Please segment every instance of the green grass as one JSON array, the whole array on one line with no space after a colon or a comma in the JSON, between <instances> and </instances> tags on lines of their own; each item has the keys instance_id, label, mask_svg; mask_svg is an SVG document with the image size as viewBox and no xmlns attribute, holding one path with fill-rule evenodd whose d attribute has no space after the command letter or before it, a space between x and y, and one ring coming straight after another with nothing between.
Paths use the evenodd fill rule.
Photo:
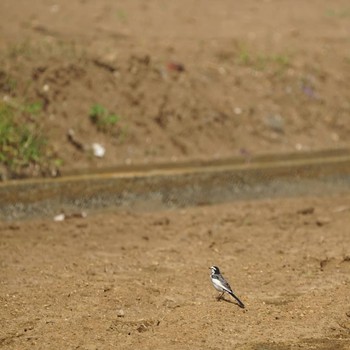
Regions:
<instances>
[{"instance_id":1,"label":"green grass","mask_svg":"<svg viewBox=\"0 0 350 350\"><path fill-rule=\"evenodd\" d=\"M24 106L24 111L32 115L38 115L41 111L42 113L43 106L42 102L35 102Z\"/></svg>"},{"instance_id":2,"label":"green grass","mask_svg":"<svg viewBox=\"0 0 350 350\"><path fill-rule=\"evenodd\" d=\"M90 111L89 116L92 123L95 124L98 130L106 133L110 133L112 132L112 128L120 121L120 117L114 113L110 113L105 107L99 104L94 104L90 109Z\"/></svg>"},{"instance_id":3,"label":"green grass","mask_svg":"<svg viewBox=\"0 0 350 350\"><path fill-rule=\"evenodd\" d=\"M44 162L46 154L46 139L40 134L38 124L31 121L26 121L26 117L35 115L41 112L42 107L40 103L21 105L14 103L0 103L0 161L8 170L11 176L21 175L22 169L34 164L40 164Z\"/></svg>"},{"instance_id":4,"label":"green grass","mask_svg":"<svg viewBox=\"0 0 350 350\"><path fill-rule=\"evenodd\" d=\"M53 42L45 40L34 41L28 40L24 40L15 43L9 44L6 49L0 52L0 59L10 60L18 64L22 64L29 60L36 60L40 57L40 60L48 60L51 58L63 57L67 61L84 61L86 58L86 51L79 47L77 44L58 40Z\"/></svg>"},{"instance_id":5,"label":"green grass","mask_svg":"<svg viewBox=\"0 0 350 350\"><path fill-rule=\"evenodd\" d=\"M241 65L248 66L254 68L255 70L262 71L269 69L271 69L278 72L282 72L290 66L291 64L289 55L285 54L256 53L248 50L245 45L240 45L239 50L237 56L237 63Z\"/></svg>"},{"instance_id":6,"label":"green grass","mask_svg":"<svg viewBox=\"0 0 350 350\"><path fill-rule=\"evenodd\" d=\"M239 52L238 59L239 63L243 65L248 65L252 62L252 58L250 54L246 48L242 47Z\"/></svg>"}]
</instances>

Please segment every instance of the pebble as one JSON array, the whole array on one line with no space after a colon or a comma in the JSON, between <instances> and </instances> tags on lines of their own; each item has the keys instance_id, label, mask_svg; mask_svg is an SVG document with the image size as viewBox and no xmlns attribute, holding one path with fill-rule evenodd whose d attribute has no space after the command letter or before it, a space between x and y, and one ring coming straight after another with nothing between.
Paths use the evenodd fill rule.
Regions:
<instances>
[{"instance_id":1,"label":"pebble","mask_svg":"<svg viewBox=\"0 0 350 350\"><path fill-rule=\"evenodd\" d=\"M234 109L234 113L237 115L241 115L242 113L242 109L239 107L235 107Z\"/></svg>"},{"instance_id":2,"label":"pebble","mask_svg":"<svg viewBox=\"0 0 350 350\"><path fill-rule=\"evenodd\" d=\"M308 215L314 213L315 209L314 207L308 207L301 209L297 211L297 214Z\"/></svg>"},{"instance_id":3,"label":"pebble","mask_svg":"<svg viewBox=\"0 0 350 350\"><path fill-rule=\"evenodd\" d=\"M276 132L283 133L285 125L284 120L281 115L277 114L275 115L271 115L266 117L264 121L265 125L271 129Z\"/></svg>"},{"instance_id":4,"label":"pebble","mask_svg":"<svg viewBox=\"0 0 350 350\"><path fill-rule=\"evenodd\" d=\"M117 311L117 317L124 317L125 315L124 311L125 310L121 309Z\"/></svg>"},{"instance_id":5,"label":"pebble","mask_svg":"<svg viewBox=\"0 0 350 350\"><path fill-rule=\"evenodd\" d=\"M317 218L316 222L317 226L323 226L330 223L331 221L331 219L327 217L320 217L318 218Z\"/></svg>"}]
</instances>

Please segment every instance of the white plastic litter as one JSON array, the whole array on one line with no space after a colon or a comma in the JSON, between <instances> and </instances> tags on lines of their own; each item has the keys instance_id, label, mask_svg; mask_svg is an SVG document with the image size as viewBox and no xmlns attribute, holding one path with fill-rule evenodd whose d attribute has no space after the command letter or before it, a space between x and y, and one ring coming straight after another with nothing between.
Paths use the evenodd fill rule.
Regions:
<instances>
[{"instance_id":1,"label":"white plastic litter","mask_svg":"<svg viewBox=\"0 0 350 350\"><path fill-rule=\"evenodd\" d=\"M54 217L54 221L59 222L61 222L65 220L65 215L66 214L62 213L60 214L59 214Z\"/></svg>"},{"instance_id":2,"label":"white plastic litter","mask_svg":"<svg viewBox=\"0 0 350 350\"><path fill-rule=\"evenodd\" d=\"M98 143L93 143L92 146L92 148L94 156L101 158L104 157L105 153L105 148L101 145Z\"/></svg>"}]
</instances>

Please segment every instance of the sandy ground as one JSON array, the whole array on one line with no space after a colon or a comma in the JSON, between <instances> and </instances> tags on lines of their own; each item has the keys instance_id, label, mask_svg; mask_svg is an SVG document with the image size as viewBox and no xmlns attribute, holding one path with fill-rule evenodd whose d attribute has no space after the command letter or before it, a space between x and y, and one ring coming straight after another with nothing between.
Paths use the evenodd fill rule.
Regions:
<instances>
[{"instance_id":1,"label":"sandy ground","mask_svg":"<svg viewBox=\"0 0 350 350\"><path fill-rule=\"evenodd\" d=\"M49 348L86 349L172 348L197 349L348 349L350 345L350 194L332 198L276 199L150 213L122 212L92 214L85 218L72 218L63 222L49 220L9 223L0 225L0 330L0 346L7 349L45 349ZM208 266L217 264L237 294L247 306L242 310L227 296L225 301L216 301L217 292L211 285Z\"/></svg>"}]
</instances>

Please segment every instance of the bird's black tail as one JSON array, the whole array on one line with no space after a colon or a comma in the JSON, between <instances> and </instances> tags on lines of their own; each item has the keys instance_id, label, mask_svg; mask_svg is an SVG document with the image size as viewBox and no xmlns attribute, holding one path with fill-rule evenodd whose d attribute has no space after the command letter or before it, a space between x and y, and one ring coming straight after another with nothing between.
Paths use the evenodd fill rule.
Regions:
<instances>
[{"instance_id":1,"label":"bird's black tail","mask_svg":"<svg viewBox=\"0 0 350 350\"><path fill-rule=\"evenodd\" d=\"M238 303L238 304L241 308L245 308L245 305L243 303L233 292L229 292L229 293Z\"/></svg>"}]
</instances>

